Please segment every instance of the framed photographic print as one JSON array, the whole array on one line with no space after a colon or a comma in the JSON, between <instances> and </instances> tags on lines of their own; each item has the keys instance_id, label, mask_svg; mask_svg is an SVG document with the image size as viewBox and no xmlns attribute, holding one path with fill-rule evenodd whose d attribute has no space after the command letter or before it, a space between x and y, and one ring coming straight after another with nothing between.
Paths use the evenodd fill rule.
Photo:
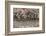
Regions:
<instances>
[{"instance_id":1,"label":"framed photographic print","mask_svg":"<svg viewBox=\"0 0 46 36\"><path fill-rule=\"evenodd\" d=\"M5 20L6 24L5 23L6 27L5 30L6 28L6 34L10 35L11 34L16 34L14 35L23 34L31 34L40 33L44 33L45 31L45 4L43 3L37 3L25 2L19 2L15 1L17 2L13 1L9 1L4 3L6 4L5 9L6 7L5 11L6 21Z\"/></svg>"}]
</instances>

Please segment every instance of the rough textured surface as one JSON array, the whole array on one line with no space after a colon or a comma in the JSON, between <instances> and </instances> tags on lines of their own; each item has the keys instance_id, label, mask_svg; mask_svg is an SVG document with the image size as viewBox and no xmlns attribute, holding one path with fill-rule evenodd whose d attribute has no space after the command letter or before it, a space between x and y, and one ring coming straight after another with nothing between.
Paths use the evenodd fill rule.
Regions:
<instances>
[{"instance_id":1,"label":"rough textured surface","mask_svg":"<svg viewBox=\"0 0 46 36\"><path fill-rule=\"evenodd\" d=\"M34 27L38 27L39 25L39 21L37 20L32 20L30 21L14 21L13 25L15 29L16 28L23 28Z\"/></svg>"}]
</instances>

